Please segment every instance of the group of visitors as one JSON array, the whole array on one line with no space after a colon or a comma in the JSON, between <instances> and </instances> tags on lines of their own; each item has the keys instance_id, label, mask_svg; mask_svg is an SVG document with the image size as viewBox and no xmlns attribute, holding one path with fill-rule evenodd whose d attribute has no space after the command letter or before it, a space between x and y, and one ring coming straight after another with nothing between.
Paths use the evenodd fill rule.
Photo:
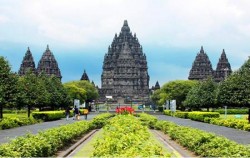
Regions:
<instances>
[{"instance_id":1,"label":"group of visitors","mask_svg":"<svg viewBox=\"0 0 250 158\"><path fill-rule=\"evenodd\" d=\"M73 110L73 120L80 120L80 112L79 108L75 106L72 110ZM70 107L67 107L65 110L66 120L69 120L70 114ZM85 120L87 120L87 118L88 110L86 109L84 109L83 115L85 116Z\"/></svg>"}]
</instances>

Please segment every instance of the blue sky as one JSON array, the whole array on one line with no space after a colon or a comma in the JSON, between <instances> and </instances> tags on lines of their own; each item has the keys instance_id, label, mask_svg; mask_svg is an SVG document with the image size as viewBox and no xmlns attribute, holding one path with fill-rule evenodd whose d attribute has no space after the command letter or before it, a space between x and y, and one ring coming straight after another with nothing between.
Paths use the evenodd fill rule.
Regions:
<instances>
[{"instance_id":1,"label":"blue sky","mask_svg":"<svg viewBox=\"0 0 250 158\"><path fill-rule=\"evenodd\" d=\"M179 79L187 79L190 70L193 62L202 44L211 61L214 69L215 69L221 53L224 48L233 70L238 69L248 58L250 50L249 40L250 41L250 0L219 0L215 1L207 0L110 0L19 0L0 0L0 55L6 57L12 66L12 70L16 72L19 68L24 55L29 46L33 55L36 65L40 59L48 43L51 50L55 56L61 70L63 82L80 79L85 68L90 79L100 86L101 82L102 65L104 56L114 37L115 33L119 33L125 19L128 21L132 33L136 33L139 40L147 57L150 79L150 88L158 80L161 85L169 81Z\"/></svg>"}]
</instances>

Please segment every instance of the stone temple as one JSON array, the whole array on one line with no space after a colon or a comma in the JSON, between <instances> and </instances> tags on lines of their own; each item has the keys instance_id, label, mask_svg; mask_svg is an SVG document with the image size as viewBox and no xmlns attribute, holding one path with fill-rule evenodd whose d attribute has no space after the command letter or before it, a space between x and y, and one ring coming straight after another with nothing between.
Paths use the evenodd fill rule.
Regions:
<instances>
[{"instance_id":1,"label":"stone temple","mask_svg":"<svg viewBox=\"0 0 250 158\"><path fill-rule=\"evenodd\" d=\"M129 28L127 20L125 20L120 32L119 35L115 34L113 41L107 52L104 57L103 67L103 71L101 77L101 88L99 89L100 99L105 101L106 96L112 96L113 101L118 101L119 103L128 102L144 102L148 101L149 97L149 79L147 63L146 56L143 52L142 46L140 44L136 35L137 34L132 35Z\"/></svg>"},{"instance_id":2,"label":"stone temple","mask_svg":"<svg viewBox=\"0 0 250 158\"><path fill-rule=\"evenodd\" d=\"M202 46L201 49L199 53L197 55L194 61L191 69L189 75L188 79L191 80L203 80L209 78L207 77L211 77L213 78L215 82L219 82L223 81L226 77L232 73L231 67L229 62L226 56L224 49L223 50L217 66L216 70L213 70L212 65L209 59Z\"/></svg>"},{"instance_id":3,"label":"stone temple","mask_svg":"<svg viewBox=\"0 0 250 158\"><path fill-rule=\"evenodd\" d=\"M22 76L26 74L26 73L30 71L32 73L36 74L36 72L35 63L31 52L29 48L29 46L22 61L20 68L18 72L19 75Z\"/></svg>"}]
</instances>

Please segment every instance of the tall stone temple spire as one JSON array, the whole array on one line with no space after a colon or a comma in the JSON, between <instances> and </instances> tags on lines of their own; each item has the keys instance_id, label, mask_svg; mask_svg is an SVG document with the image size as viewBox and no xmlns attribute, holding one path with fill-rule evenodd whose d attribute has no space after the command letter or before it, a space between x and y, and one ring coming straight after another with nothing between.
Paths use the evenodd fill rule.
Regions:
<instances>
[{"instance_id":1,"label":"tall stone temple spire","mask_svg":"<svg viewBox=\"0 0 250 158\"><path fill-rule=\"evenodd\" d=\"M53 54L50 50L48 44L47 47L40 60L38 64L38 66L37 70L38 74L42 73L43 72L47 75L49 76L54 75L60 79L61 81L62 75L61 77L61 73L56 60Z\"/></svg>"},{"instance_id":2,"label":"tall stone temple spire","mask_svg":"<svg viewBox=\"0 0 250 158\"><path fill-rule=\"evenodd\" d=\"M22 76L24 75L29 71L33 72L31 73L36 73L35 63L31 52L29 48L29 46L22 61L20 68L18 72L19 75Z\"/></svg>"},{"instance_id":3,"label":"tall stone temple spire","mask_svg":"<svg viewBox=\"0 0 250 158\"><path fill-rule=\"evenodd\" d=\"M214 73L214 77L216 82L218 82L223 81L226 77L232 73L231 67L229 62L226 56L225 50L223 49L222 53L217 65L216 71Z\"/></svg>"},{"instance_id":4,"label":"tall stone temple spire","mask_svg":"<svg viewBox=\"0 0 250 158\"><path fill-rule=\"evenodd\" d=\"M130 101L135 100L144 101L148 99L149 95L149 79L147 63L146 56L143 52L142 46L140 44L136 36L136 34L132 35L129 28L127 20L125 20L120 32L119 35L115 34L112 44L108 48L108 52L104 55L103 70L101 78L101 84L100 95L103 99L106 96L112 96L116 100L129 99Z\"/></svg>"},{"instance_id":5,"label":"tall stone temple spire","mask_svg":"<svg viewBox=\"0 0 250 158\"><path fill-rule=\"evenodd\" d=\"M84 80L89 81L89 78L85 70L84 71L84 72L81 78L81 80Z\"/></svg>"},{"instance_id":6,"label":"tall stone temple spire","mask_svg":"<svg viewBox=\"0 0 250 158\"><path fill-rule=\"evenodd\" d=\"M200 51L197 55L194 61L191 69L189 75L188 79L191 80L203 80L209 77L209 76L213 77L213 72L212 65L206 53L204 52L203 47L202 45Z\"/></svg>"}]
</instances>

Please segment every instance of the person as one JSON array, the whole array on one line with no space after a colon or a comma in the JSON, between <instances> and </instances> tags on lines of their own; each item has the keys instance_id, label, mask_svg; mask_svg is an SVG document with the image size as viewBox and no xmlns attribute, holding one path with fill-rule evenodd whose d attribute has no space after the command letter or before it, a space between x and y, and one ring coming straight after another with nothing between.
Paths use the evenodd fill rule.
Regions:
<instances>
[{"instance_id":1,"label":"person","mask_svg":"<svg viewBox=\"0 0 250 158\"><path fill-rule=\"evenodd\" d=\"M75 119L76 111L75 113L75 108L71 109L73 110L73 121Z\"/></svg>"},{"instance_id":2,"label":"person","mask_svg":"<svg viewBox=\"0 0 250 158\"><path fill-rule=\"evenodd\" d=\"M79 110L76 106L75 108L75 119L78 120L79 120Z\"/></svg>"},{"instance_id":3,"label":"person","mask_svg":"<svg viewBox=\"0 0 250 158\"><path fill-rule=\"evenodd\" d=\"M87 110L89 109L84 109L83 113L85 117L85 120L87 120L87 116L89 111Z\"/></svg>"},{"instance_id":4,"label":"person","mask_svg":"<svg viewBox=\"0 0 250 158\"><path fill-rule=\"evenodd\" d=\"M69 120L70 112L70 108L68 106L65 111L66 119L67 120Z\"/></svg>"}]
</instances>

